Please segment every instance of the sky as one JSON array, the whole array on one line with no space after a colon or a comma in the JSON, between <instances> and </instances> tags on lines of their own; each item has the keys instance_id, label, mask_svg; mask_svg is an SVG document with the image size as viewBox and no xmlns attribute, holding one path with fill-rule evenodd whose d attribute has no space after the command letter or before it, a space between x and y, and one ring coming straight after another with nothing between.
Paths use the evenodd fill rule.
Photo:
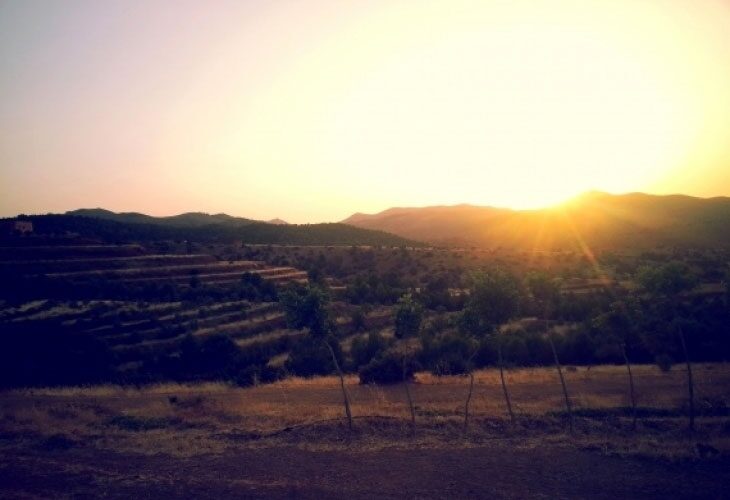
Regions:
<instances>
[{"instance_id":1,"label":"sky","mask_svg":"<svg viewBox=\"0 0 730 500\"><path fill-rule=\"evenodd\" d=\"M730 2L726 0L451 0L143 1L5 0L0 3L0 216L97 207L162 215L199 211L302 223L340 220L355 212L375 212L394 206L421 206L466 203L523 209L553 205L586 191L680 193L704 197L730 195Z\"/></svg>"}]
</instances>

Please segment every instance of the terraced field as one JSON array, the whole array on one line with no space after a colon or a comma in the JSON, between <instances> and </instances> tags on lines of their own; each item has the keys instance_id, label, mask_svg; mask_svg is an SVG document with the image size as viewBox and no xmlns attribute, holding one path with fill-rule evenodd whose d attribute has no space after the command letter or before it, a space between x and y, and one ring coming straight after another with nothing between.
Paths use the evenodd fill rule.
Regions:
<instances>
[{"instance_id":1,"label":"terraced field","mask_svg":"<svg viewBox=\"0 0 730 500\"><path fill-rule=\"evenodd\" d=\"M4 325L26 325L39 322L49 322L66 327L80 333L90 334L106 343L115 353L121 364L134 361L150 355L175 352L187 336L200 339L223 333L242 348L259 347L263 344L278 343L283 348L273 353L272 357L281 356L288 345L283 339L296 339L302 337L302 332L286 328L285 316L277 302L254 303L246 300L232 301L203 306L182 302L147 303L143 302L104 300L81 302L58 302L50 300L40 300L0 310L0 329ZM367 330L380 330L391 321L391 312L386 308L369 312L364 319ZM342 339L345 350L354 337L361 334L354 333ZM342 316L339 322L341 327L346 330L352 320Z\"/></svg>"},{"instance_id":2,"label":"terraced field","mask_svg":"<svg viewBox=\"0 0 730 500\"><path fill-rule=\"evenodd\" d=\"M262 325L281 326L285 320L276 303L265 303L255 304L242 300L201 307L182 302L140 304L126 301L93 301L79 304L65 303L55 304L49 300L31 308L6 310L0 321L16 323L44 320L53 320L65 326L73 327L75 331L93 334L97 337L105 340L116 349L127 349L158 344L173 344L186 334L201 336L224 332L236 337L243 337L261 330Z\"/></svg>"},{"instance_id":3,"label":"terraced field","mask_svg":"<svg viewBox=\"0 0 730 500\"><path fill-rule=\"evenodd\" d=\"M64 330L98 339L111 349L120 365L141 360L151 356L168 355L176 351L187 336L200 339L223 333L236 341L285 328L285 320L277 302L253 300L236 292L243 282L282 284L307 281L306 272L287 266L272 266L260 261L250 260L221 261L207 254L156 254L139 245L69 245L41 246L30 245L25 247L0 247L0 273L4 295L10 302L0 307L0 329L11 327L32 329L40 325L53 325ZM164 296L124 297L126 291L144 290L145 286L157 287L164 285L183 300L168 300ZM44 294L42 289L75 291L91 286L96 296L73 300L53 300L53 293ZM27 288L38 299L20 303L14 300L16 289ZM193 288L202 293L191 296L184 291ZM209 291L215 299L205 298Z\"/></svg>"},{"instance_id":4,"label":"terraced field","mask_svg":"<svg viewBox=\"0 0 730 500\"><path fill-rule=\"evenodd\" d=\"M0 273L14 273L29 277L44 277L50 279L61 279L74 282L96 280L118 281L128 283L164 282L183 285L189 284L194 276L196 284L225 284L239 282L246 272L278 283L303 282L307 280L306 272L287 266L270 266L263 262L251 260L219 261L214 256L202 254L180 255L158 255L145 253L145 249L137 245L80 245L76 246L32 246L19 249L15 247L0 248Z\"/></svg>"},{"instance_id":5,"label":"terraced field","mask_svg":"<svg viewBox=\"0 0 730 500\"><path fill-rule=\"evenodd\" d=\"M138 245L81 245L0 249L0 272L28 289L47 287L51 290L61 290L61 297L74 296L67 293L88 287L95 295L72 300L57 300L40 292L34 300L0 302L0 331L60 331L100 341L111 354L118 374L133 371L144 374L165 359L179 359L189 339L202 343L215 337L227 337L245 356L249 356L259 365L283 366L294 343L303 338L303 332L287 329L285 316L274 294L262 296L250 293L246 286L277 288L292 282L307 282L306 272L289 266L277 266L254 260L221 260L208 254L155 254ZM336 302L333 306L333 315L344 334L342 346L346 353L354 337L363 333L353 331L351 314L354 306ZM391 309L382 307L369 311L363 318L364 331L380 331L391 323ZM13 297L13 290L5 290L5 297ZM161 285L171 294L159 294ZM1 286L12 286L7 279Z\"/></svg>"}]
</instances>

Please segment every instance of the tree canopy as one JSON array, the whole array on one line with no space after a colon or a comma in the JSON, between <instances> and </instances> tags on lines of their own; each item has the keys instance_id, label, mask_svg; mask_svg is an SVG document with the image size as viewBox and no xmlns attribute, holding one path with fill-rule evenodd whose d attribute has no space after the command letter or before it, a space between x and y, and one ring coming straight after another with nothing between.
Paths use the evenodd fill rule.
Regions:
<instances>
[{"instance_id":1,"label":"tree canopy","mask_svg":"<svg viewBox=\"0 0 730 500\"><path fill-rule=\"evenodd\" d=\"M472 287L462 316L461 323L462 330L477 337L483 337L492 333L500 326L516 316L519 310L521 297L517 281L512 275L501 269L497 268L475 274L472 278Z\"/></svg>"},{"instance_id":2,"label":"tree canopy","mask_svg":"<svg viewBox=\"0 0 730 500\"><path fill-rule=\"evenodd\" d=\"M326 305L329 299L327 293L320 287L313 285L302 286L298 285L289 288L280 293L279 297L286 314L287 323L290 328L299 329L308 328L311 334L318 336L326 335L329 331L329 320Z\"/></svg>"}]
</instances>

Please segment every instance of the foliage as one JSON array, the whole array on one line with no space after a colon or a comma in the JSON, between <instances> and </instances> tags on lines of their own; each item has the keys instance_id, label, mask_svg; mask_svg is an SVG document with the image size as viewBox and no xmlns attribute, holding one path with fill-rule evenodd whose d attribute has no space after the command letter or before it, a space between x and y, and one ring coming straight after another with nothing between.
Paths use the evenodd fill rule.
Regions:
<instances>
[{"instance_id":1,"label":"foliage","mask_svg":"<svg viewBox=\"0 0 730 500\"><path fill-rule=\"evenodd\" d=\"M181 369L190 376L195 376L203 378L214 378L223 379L230 378L237 370L239 358L239 350L235 343L227 336L218 334L208 337L201 341L189 335L182 341L180 357Z\"/></svg>"},{"instance_id":2,"label":"foliage","mask_svg":"<svg viewBox=\"0 0 730 500\"><path fill-rule=\"evenodd\" d=\"M304 377L310 377L320 375L329 375L336 371L329 349L321 340L307 336L299 342L295 344L290 352L286 365L287 370L296 375ZM340 364L342 361L342 353L338 342L329 342Z\"/></svg>"},{"instance_id":3,"label":"foliage","mask_svg":"<svg viewBox=\"0 0 730 500\"><path fill-rule=\"evenodd\" d=\"M406 359L404 361L403 356L396 352L392 352L383 353L373 359L367 364L363 366L359 369L360 384L368 384L372 383L381 384L390 384L403 382L404 376L404 363L405 363L405 380L413 380L414 368L414 363Z\"/></svg>"},{"instance_id":4,"label":"foliage","mask_svg":"<svg viewBox=\"0 0 730 500\"><path fill-rule=\"evenodd\" d=\"M3 325L3 333L0 337L0 387L74 385L92 382L98 383L113 380L114 357L106 344L92 335L75 332L57 321L46 320L13 325L7 323Z\"/></svg>"},{"instance_id":5,"label":"foliage","mask_svg":"<svg viewBox=\"0 0 730 500\"><path fill-rule=\"evenodd\" d=\"M501 325L516 316L519 309L520 297L517 281L512 275L501 269L493 269L473 276L473 283L460 323L461 330L478 338L490 335Z\"/></svg>"},{"instance_id":6,"label":"foliage","mask_svg":"<svg viewBox=\"0 0 730 500\"><path fill-rule=\"evenodd\" d=\"M553 311L557 309L561 302L560 285L545 272L534 271L529 273L526 278L526 284L539 315L545 317L549 317Z\"/></svg>"},{"instance_id":7,"label":"foliage","mask_svg":"<svg viewBox=\"0 0 730 500\"><path fill-rule=\"evenodd\" d=\"M695 287L697 283L696 277L686 264L676 261L672 261L656 266L645 266L640 269L637 274L637 281L645 290L654 296L666 298L673 298L681 293L689 290Z\"/></svg>"},{"instance_id":8,"label":"foliage","mask_svg":"<svg viewBox=\"0 0 730 500\"><path fill-rule=\"evenodd\" d=\"M353 340L350 351L354 368L358 368L367 364L380 354L386 350L392 344L384 336L377 332L372 332L364 336L360 336Z\"/></svg>"},{"instance_id":9,"label":"foliage","mask_svg":"<svg viewBox=\"0 0 730 500\"><path fill-rule=\"evenodd\" d=\"M455 332L452 332L434 337L428 336L422 336L422 350L419 357L422 365L427 368L433 373L437 375L460 374L468 372L470 368L467 362L472 356L478 345L473 339L466 337Z\"/></svg>"},{"instance_id":10,"label":"foliage","mask_svg":"<svg viewBox=\"0 0 730 500\"><path fill-rule=\"evenodd\" d=\"M327 334L330 327L326 307L329 297L323 289L314 285L292 285L280 293L279 299L285 310L288 326L294 329L309 329L312 335L321 337Z\"/></svg>"},{"instance_id":11,"label":"foliage","mask_svg":"<svg viewBox=\"0 0 730 500\"><path fill-rule=\"evenodd\" d=\"M405 294L399 299L395 309L395 336L400 339L415 336L419 331L423 317L423 307L409 294Z\"/></svg>"},{"instance_id":12,"label":"foliage","mask_svg":"<svg viewBox=\"0 0 730 500\"><path fill-rule=\"evenodd\" d=\"M681 336L684 343L683 324L688 322L683 318L686 306L681 299L681 295L695 287L697 283L696 277L685 263L675 261L671 261L653 266L643 266L637 273L636 280L649 295L652 301L651 305L655 318L648 326L643 329L644 341L655 355L657 360L666 365L666 360L676 357L678 349L676 344L677 334ZM684 353L685 359L689 362L688 351Z\"/></svg>"},{"instance_id":13,"label":"foliage","mask_svg":"<svg viewBox=\"0 0 730 500\"><path fill-rule=\"evenodd\" d=\"M364 229L340 223L307 224L299 225L276 225L253 221L245 223L227 223L213 219L192 225L182 225L161 221L151 222L147 219L133 222L107 219L94 216L84 216L52 214L27 217L33 222L34 233L46 235L63 235L71 233L112 243L125 242L147 242L164 240L206 242L228 242L243 241L254 244L327 245L358 245L419 246L419 243L381 231Z\"/></svg>"},{"instance_id":14,"label":"foliage","mask_svg":"<svg viewBox=\"0 0 730 500\"><path fill-rule=\"evenodd\" d=\"M352 328L355 332L359 332L365 329L365 312L363 307L358 307L352 312L351 317Z\"/></svg>"},{"instance_id":15,"label":"foliage","mask_svg":"<svg viewBox=\"0 0 730 500\"><path fill-rule=\"evenodd\" d=\"M641 318L640 305L635 298L631 297L626 300L615 301L610 305L609 310L596 316L592 321L591 326L594 333L596 355L600 357L611 358L616 361L620 361L622 356L621 350L625 349L629 352L637 348L640 343L639 333Z\"/></svg>"},{"instance_id":16,"label":"foliage","mask_svg":"<svg viewBox=\"0 0 730 500\"><path fill-rule=\"evenodd\" d=\"M242 386L248 386L266 383L270 383L286 377L286 371L280 368L276 368L265 364L261 365L251 364L239 371L234 380L237 385Z\"/></svg>"},{"instance_id":17,"label":"foliage","mask_svg":"<svg viewBox=\"0 0 730 500\"><path fill-rule=\"evenodd\" d=\"M349 301L354 304L394 304L405 291L405 287L397 280L392 279L372 273L365 275L360 274L354 277L351 283L346 288L345 294Z\"/></svg>"}]
</instances>

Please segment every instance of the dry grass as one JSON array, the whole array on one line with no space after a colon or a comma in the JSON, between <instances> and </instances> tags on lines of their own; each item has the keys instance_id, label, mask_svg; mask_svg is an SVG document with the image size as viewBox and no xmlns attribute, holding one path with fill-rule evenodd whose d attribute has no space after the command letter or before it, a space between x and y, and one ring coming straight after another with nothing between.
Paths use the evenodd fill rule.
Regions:
<instances>
[{"instance_id":1,"label":"dry grass","mask_svg":"<svg viewBox=\"0 0 730 500\"><path fill-rule=\"evenodd\" d=\"M621 366L603 366L566 372L567 380L576 408L598 410L598 414L576 420L577 436L567 437L565 422L558 412L562 409L562 397L556 374L549 368L510 370L506 377L520 421L514 428L507 419L496 370L477 371L474 397L472 401L473 428L465 435L462 430L463 407L467 389L466 377L439 377L420 372L411 388L417 412L418 438L408 438L408 412L403 385L381 386L360 385L356 376L345 377L358 432L358 446L370 449L397 446L471 446L493 439L518 439L522 446L534 446L554 440L611 454L634 454L678 458L696 455L695 442L707 442L724 454L730 453L729 421L726 415L699 418L699 432L689 440L682 432L685 420L678 410L685 401L684 371L676 370L666 374L651 366L636 366L635 373L640 407L663 411L667 415L646 417L635 434L628 431L628 417L617 415L615 409L627 406L625 371ZM342 397L337 376L309 379L293 378L258 387L240 388L221 383L155 385L139 389L114 386L14 390L0 393L0 433L39 438L57 434L104 449L189 456L200 453L217 453L240 446L258 447L284 444L319 449L344 445ZM730 367L722 364L696 366L698 402L701 408L704 400L726 405L730 400Z\"/></svg>"},{"instance_id":2,"label":"dry grass","mask_svg":"<svg viewBox=\"0 0 730 500\"><path fill-rule=\"evenodd\" d=\"M235 340L235 343L240 347L246 347L256 343L269 342L284 337L290 337L294 338L303 336L305 332L288 329L278 329L271 331L265 332L248 337ZM288 355L288 353L284 353L284 355Z\"/></svg>"},{"instance_id":3,"label":"dry grass","mask_svg":"<svg viewBox=\"0 0 730 500\"><path fill-rule=\"evenodd\" d=\"M135 398L142 398L153 395L214 393L227 392L232 389L230 385L222 382L206 382L191 384L169 383L149 385L142 388L136 388L132 386L106 385L59 387L20 389L11 390L0 393L0 398L12 396L33 398L46 396L51 397L78 397L82 398L86 397Z\"/></svg>"}]
</instances>

